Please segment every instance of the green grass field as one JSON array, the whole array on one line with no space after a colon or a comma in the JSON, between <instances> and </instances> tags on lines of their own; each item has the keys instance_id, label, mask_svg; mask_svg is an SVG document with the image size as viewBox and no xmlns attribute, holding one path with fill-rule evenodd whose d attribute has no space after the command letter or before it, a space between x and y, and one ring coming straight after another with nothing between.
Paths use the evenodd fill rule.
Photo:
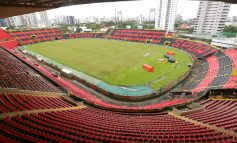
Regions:
<instances>
[{"instance_id":1,"label":"green grass field","mask_svg":"<svg viewBox=\"0 0 237 143\"><path fill-rule=\"evenodd\" d=\"M74 69L78 70L98 79L111 84L116 85L120 85L129 86L149 84L153 89L157 89L175 80L190 69L186 66L192 61L189 55L180 50L173 48L165 46L158 46L156 45L139 43L100 39L71 39L69 40L57 41L40 43L28 46L26 49L42 55L59 63ZM158 59L164 58L164 54L168 51L173 51L177 53L174 57L178 62L175 66L171 63L165 62L158 62ZM143 69L143 64L147 64L153 66L156 70L152 73L148 72ZM149 83L150 81L155 81L151 83ZM171 67L177 67L174 69ZM163 77L160 79L158 78Z\"/></svg>"}]
</instances>

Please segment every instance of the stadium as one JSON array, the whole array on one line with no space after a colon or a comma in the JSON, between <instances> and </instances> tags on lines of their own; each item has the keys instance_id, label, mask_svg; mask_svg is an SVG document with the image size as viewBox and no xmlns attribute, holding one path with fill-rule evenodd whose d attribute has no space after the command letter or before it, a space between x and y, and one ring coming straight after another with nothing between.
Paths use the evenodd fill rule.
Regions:
<instances>
[{"instance_id":1,"label":"stadium","mask_svg":"<svg viewBox=\"0 0 237 143\"><path fill-rule=\"evenodd\" d=\"M39 28L35 29L0 30L0 142L116 142L120 143L129 142L156 142L173 143L180 142L185 143L189 142L200 143L233 143L237 141L237 47L225 49L208 44L202 41L176 37L174 33L165 30L143 29L127 29L111 28L104 32L83 32L65 33L59 28ZM0 2L1 11L0 15L2 18L70 5L90 3L94 3L99 1L66 1L62 0L56 1L43 0L33 1L20 0L12 2ZM232 3L236 1L226 1Z\"/></svg>"}]
</instances>

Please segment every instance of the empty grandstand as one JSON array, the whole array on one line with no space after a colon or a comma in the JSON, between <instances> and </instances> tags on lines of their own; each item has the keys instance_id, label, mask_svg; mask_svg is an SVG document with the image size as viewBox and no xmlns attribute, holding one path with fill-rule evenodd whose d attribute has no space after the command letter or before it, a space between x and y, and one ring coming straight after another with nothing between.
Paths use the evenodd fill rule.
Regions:
<instances>
[{"instance_id":1,"label":"empty grandstand","mask_svg":"<svg viewBox=\"0 0 237 143\"><path fill-rule=\"evenodd\" d=\"M196 143L232 143L237 142L237 53L236 47L225 49L220 49L206 43L175 37L172 32L161 30L111 29L104 33L93 32L83 33L78 32L72 33L63 33L62 29L56 28L39 28L41 29L0 30L0 142L95 142L138 143L142 142L181 143L191 142ZM61 6L62 2L58 1L48 5L41 4L47 9ZM4 3L10 6L15 3ZM39 4L41 0L35 3Z\"/></svg>"}]
</instances>

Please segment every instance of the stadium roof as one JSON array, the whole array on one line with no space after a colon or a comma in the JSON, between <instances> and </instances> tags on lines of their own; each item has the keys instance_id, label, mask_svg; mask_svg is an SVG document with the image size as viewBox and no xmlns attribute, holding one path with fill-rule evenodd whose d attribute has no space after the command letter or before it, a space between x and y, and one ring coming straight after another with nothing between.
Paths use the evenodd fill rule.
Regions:
<instances>
[{"instance_id":1,"label":"stadium roof","mask_svg":"<svg viewBox=\"0 0 237 143\"><path fill-rule=\"evenodd\" d=\"M65 6L81 4L97 3L104 2L123 1L128 1L126 0L0 0L0 18L4 18L12 16L25 14L35 12L51 9ZM230 3L237 3L237 0L215 0L218 1L222 1Z\"/></svg>"}]
</instances>

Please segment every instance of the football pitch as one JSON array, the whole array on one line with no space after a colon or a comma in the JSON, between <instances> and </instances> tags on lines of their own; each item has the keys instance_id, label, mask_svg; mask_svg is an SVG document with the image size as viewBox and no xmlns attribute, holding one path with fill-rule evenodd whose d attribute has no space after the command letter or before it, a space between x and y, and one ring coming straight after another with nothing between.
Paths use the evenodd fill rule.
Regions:
<instances>
[{"instance_id":1,"label":"football pitch","mask_svg":"<svg viewBox=\"0 0 237 143\"><path fill-rule=\"evenodd\" d=\"M131 42L111 40L101 39L71 39L67 40L55 41L35 44L27 46L26 49L48 58L66 66L84 73L95 78L110 84L114 85L129 86L144 85L148 85L155 90L167 85L173 81L177 80L177 78L182 76L189 71L188 64L192 63L191 57L186 53L178 49L166 46L162 46L150 44ZM176 53L174 57L178 63L170 63L165 60L164 55L168 51L172 51ZM148 72L142 68L145 63L153 67L154 67L154 72Z\"/></svg>"}]
</instances>

